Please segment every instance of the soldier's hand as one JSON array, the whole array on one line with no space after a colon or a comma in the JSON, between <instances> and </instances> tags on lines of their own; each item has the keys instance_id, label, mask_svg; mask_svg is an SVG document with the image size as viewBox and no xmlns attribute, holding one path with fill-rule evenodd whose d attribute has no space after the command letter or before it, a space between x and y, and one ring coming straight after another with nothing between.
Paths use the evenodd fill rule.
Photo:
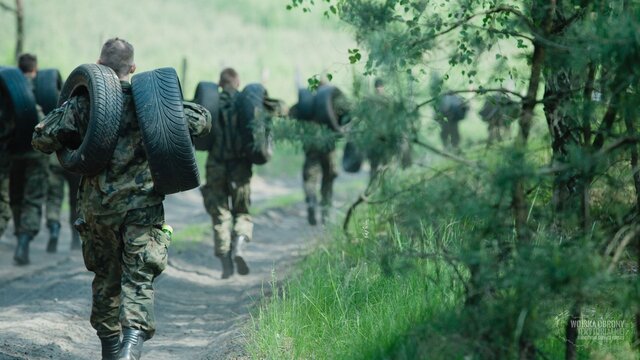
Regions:
<instances>
[{"instance_id":1,"label":"soldier's hand","mask_svg":"<svg viewBox=\"0 0 640 360\"><path fill-rule=\"evenodd\" d=\"M81 145L82 141L79 133L65 129L63 129L57 134L57 138L60 143L66 147L72 149L77 149Z\"/></svg>"}]
</instances>

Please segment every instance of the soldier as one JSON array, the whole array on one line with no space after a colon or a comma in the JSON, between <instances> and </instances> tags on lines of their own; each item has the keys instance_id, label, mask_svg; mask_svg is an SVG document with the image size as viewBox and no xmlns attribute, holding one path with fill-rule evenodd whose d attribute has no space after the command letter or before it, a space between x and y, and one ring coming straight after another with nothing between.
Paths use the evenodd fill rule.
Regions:
<instances>
[{"instance_id":1,"label":"soldier","mask_svg":"<svg viewBox=\"0 0 640 360\"><path fill-rule=\"evenodd\" d=\"M44 155L31 149L24 152L10 150L12 177L25 179L18 183L11 181L11 205L16 235L18 243L14 255L14 260L17 265L25 265L29 263L29 243L35 236L39 232L42 214L42 209L46 196L46 185L48 174L48 158ZM24 54L18 58L18 66L27 79L32 91L38 67L36 55ZM40 107L36 105L39 122L44 117ZM15 119L16 122L22 119Z\"/></svg>"},{"instance_id":2,"label":"soldier","mask_svg":"<svg viewBox=\"0 0 640 360\"><path fill-rule=\"evenodd\" d=\"M72 234L71 249L74 250L80 249L80 241L78 232L72 227L77 215L76 209L77 201L77 192L80 179L78 175L65 171L60 165L55 155L50 155L49 170L50 170L47 187L46 210L46 218L50 236L47 246L47 252L56 252L61 227L60 220L60 215L64 194L64 189L65 181L68 185L69 207L69 217Z\"/></svg>"},{"instance_id":3,"label":"soldier","mask_svg":"<svg viewBox=\"0 0 640 360\"><path fill-rule=\"evenodd\" d=\"M479 114L482 120L487 123L489 135L487 145L491 145L492 143L502 141L502 136L508 133L511 122L518 116L519 108L518 103L512 100L505 94L495 94L497 95L488 96Z\"/></svg>"},{"instance_id":4,"label":"soldier","mask_svg":"<svg viewBox=\"0 0 640 360\"><path fill-rule=\"evenodd\" d=\"M385 144L386 137L383 134L382 136L378 136L373 140L378 144L370 147L367 156L370 166L370 181L376 178L391 160L391 157L395 154L387 149L388 144ZM380 101L384 101L385 93L384 83L382 79L376 79L374 83L375 93L374 98L369 99L372 103L369 110L375 109L377 104L379 106ZM374 111L373 116L381 114ZM382 121L388 121L391 119L378 119Z\"/></svg>"},{"instance_id":5,"label":"soldier","mask_svg":"<svg viewBox=\"0 0 640 360\"><path fill-rule=\"evenodd\" d=\"M458 127L458 123L464 119L469 108L467 103L463 97L455 94L447 94L441 97L440 101L436 103L436 121L440 124L441 128L440 136L444 147L450 149L457 151L459 148L460 136Z\"/></svg>"},{"instance_id":6,"label":"soldier","mask_svg":"<svg viewBox=\"0 0 640 360\"><path fill-rule=\"evenodd\" d=\"M374 96L365 99L368 116L372 117L372 129L378 132L373 138L371 146L368 147L367 155L370 165L370 181L374 181L391 163L398 161L404 169L411 164L411 150L410 145L403 131L401 131L390 122L394 120L389 117L393 116L389 97L385 93L384 81L379 78L374 81Z\"/></svg>"},{"instance_id":7,"label":"soldier","mask_svg":"<svg viewBox=\"0 0 640 360\"><path fill-rule=\"evenodd\" d=\"M138 124L129 77L135 70L134 50L131 44L121 39L115 38L107 41L103 46L98 63L109 67L115 71L121 82L123 94L123 123L113 155L105 169L94 176L84 176L81 181L78 198L80 217L75 223L82 240L83 256L87 269L95 273L92 287L93 299L91 322L101 340L103 359L140 359L143 343L155 334L154 299L153 280L166 268L169 236L160 229L164 222L163 195L155 191ZM53 111L36 127L32 144L37 149L47 154L65 148L64 139L81 137L90 119L90 105L87 97L73 97L59 108ZM210 114L199 105L185 103L185 113L192 135L197 136L207 132L210 123Z\"/></svg>"},{"instance_id":8,"label":"soldier","mask_svg":"<svg viewBox=\"0 0 640 360\"><path fill-rule=\"evenodd\" d=\"M321 220L324 225L327 222L332 204L333 187L333 183L338 174L336 167L336 137L324 126L312 123L308 123L303 138L303 148L305 157L302 174L303 176L303 187L305 194L305 200L307 205L308 223L313 226L317 225L316 212L316 208L318 204L317 197L317 187L319 181L321 198L320 204L321 210Z\"/></svg>"},{"instance_id":9,"label":"soldier","mask_svg":"<svg viewBox=\"0 0 640 360\"><path fill-rule=\"evenodd\" d=\"M220 259L222 267L221 279L228 279L234 272L234 260L238 274L246 276L249 272L249 268L244 258L244 246L252 240L253 223L249 213L250 199L250 183L252 175L252 163L245 153L242 139L235 126L237 119L235 105L240 84L239 76L233 68L226 68L221 72L218 85L223 90L220 94L220 112L219 121L212 124L212 130L214 138L213 145L209 152L206 165L206 183L201 187L205 208L212 218L214 238L214 255Z\"/></svg>"},{"instance_id":10,"label":"soldier","mask_svg":"<svg viewBox=\"0 0 640 360\"><path fill-rule=\"evenodd\" d=\"M11 211L9 193L10 157L6 148L6 144L0 144L0 236L2 236L11 218Z\"/></svg>"}]
</instances>

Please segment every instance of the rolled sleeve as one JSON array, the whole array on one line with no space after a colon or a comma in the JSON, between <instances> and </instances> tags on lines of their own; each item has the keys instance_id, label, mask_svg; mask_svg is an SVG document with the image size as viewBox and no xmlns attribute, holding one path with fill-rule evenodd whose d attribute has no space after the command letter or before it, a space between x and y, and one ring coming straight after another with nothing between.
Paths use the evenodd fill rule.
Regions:
<instances>
[{"instance_id":1,"label":"rolled sleeve","mask_svg":"<svg viewBox=\"0 0 640 360\"><path fill-rule=\"evenodd\" d=\"M185 101L183 103L185 116L189 129L191 135L196 137L203 136L209 133L211 126L211 115L209 111L202 106L197 104Z\"/></svg>"}]
</instances>

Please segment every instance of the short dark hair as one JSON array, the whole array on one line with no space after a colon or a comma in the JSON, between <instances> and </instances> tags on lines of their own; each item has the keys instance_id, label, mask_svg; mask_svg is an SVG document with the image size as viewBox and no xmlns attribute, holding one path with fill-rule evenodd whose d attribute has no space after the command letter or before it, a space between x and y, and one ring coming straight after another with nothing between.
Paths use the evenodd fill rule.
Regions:
<instances>
[{"instance_id":1,"label":"short dark hair","mask_svg":"<svg viewBox=\"0 0 640 360\"><path fill-rule=\"evenodd\" d=\"M376 88L383 87L384 85L384 81L380 78L376 78L374 82L374 87Z\"/></svg>"},{"instance_id":2,"label":"short dark hair","mask_svg":"<svg viewBox=\"0 0 640 360\"><path fill-rule=\"evenodd\" d=\"M218 86L223 87L223 88L228 85L231 85L239 80L239 76L237 72L232 68L226 68L221 72Z\"/></svg>"},{"instance_id":3,"label":"short dark hair","mask_svg":"<svg viewBox=\"0 0 640 360\"><path fill-rule=\"evenodd\" d=\"M20 70L24 73L34 72L37 68L38 63L36 55L28 53L24 53L19 56L18 61L18 66Z\"/></svg>"},{"instance_id":4,"label":"short dark hair","mask_svg":"<svg viewBox=\"0 0 640 360\"><path fill-rule=\"evenodd\" d=\"M123 77L129 74L131 68L134 64L134 47L126 40L115 37L106 41L102 48L100 56L100 63L114 70L119 77Z\"/></svg>"}]
</instances>

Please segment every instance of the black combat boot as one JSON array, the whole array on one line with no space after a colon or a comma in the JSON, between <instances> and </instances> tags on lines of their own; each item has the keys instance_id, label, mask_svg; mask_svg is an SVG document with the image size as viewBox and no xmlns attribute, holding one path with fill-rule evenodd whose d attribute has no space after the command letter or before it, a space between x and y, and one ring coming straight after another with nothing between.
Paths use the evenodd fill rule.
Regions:
<instances>
[{"instance_id":1,"label":"black combat boot","mask_svg":"<svg viewBox=\"0 0 640 360\"><path fill-rule=\"evenodd\" d=\"M244 249L249 238L245 235L240 235L235 238L234 244L233 242L232 247L232 256L235 262L237 269L239 275L245 275L249 274L249 268L244 258Z\"/></svg>"},{"instance_id":2,"label":"black combat boot","mask_svg":"<svg viewBox=\"0 0 640 360\"><path fill-rule=\"evenodd\" d=\"M50 235L46 250L49 253L54 253L57 251L57 247L60 231L61 226L59 222L55 221L51 221L47 223Z\"/></svg>"},{"instance_id":3,"label":"black combat boot","mask_svg":"<svg viewBox=\"0 0 640 360\"><path fill-rule=\"evenodd\" d=\"M308 219L308 223L313 226L317 225L316 217L315 212L315 207L313 206L309 206L307 210Z\"/></svg>"},{"instance_id":4,"label":"black combat boot","mask_svg":"<svg viewBox=\"0 0 640 360\"><path fill-rule=\"evenodd\" d=\"M77 250L81 249L81 243L78 231L74 229L72 229L72 233L71 250Z\"/></svg>"},{"instance_id":5,"label":"black combat boot","mask_svg":"<svg viewBox=\"0 0 640 360\"><path fill-rule=\"evenodd\" d=\"M17 265L25 265L29 264L29 242L31 241L32 237L26 234L22 233L17 235L18 241L16 249L14 255L14 260Z\"/></svg>"},{"instance_id":6,"label":"black combat boot","mask_svg":"<svg viewBox=\"0 0 640 360\"><path fill-rule=\"evenodd\" d=\"M315 195L311 195L313 196L307 196L305 199L307 206L308 223L313 226L317 225L316 215L315 210L317 203L317 199Z\"/></svg>"},{"instance_id":7,"label":"black combat boot","mask_svg":"<svg viewBox=\"0 0 640 360\"><path fill-rule=\"evenodd\" d=\"M137 360L141 359L141 356L143 344L147 337L145 332L140 330L128 328L123 328L123 336L121 348L118 360Z\"/></svg>"},{"instance_id":8,"label":"black combat boot","mask_svg":"<svg viewBox=\"0 0 640 360\"><path fill-rule=\"evenodd\" d=\"M102 360L118 360L121 345L120 338L120 334L109 337L101 338L100 339L102 347Z\"/></svg>"},{"instance_id":9,"label":"black combat boot","mask_svg":"<svg viewBox=\"0 0 640 360\"><path fill-rule=\"evenodd\" d=\"M330 214L329 209L325 207L323 207L321 211L321 220L323 225L325 225L328 223Z\"/></svg>"},{"instance_id":10,"label":"black combat boot","mask_svg":"<svg viewBox=\"0 0 640 360\"><path fill-rule=\"evenodd\" d=\"M231 250L224 255L218 256L221 262L222 268L222 273L221 277L222 279L226 279L233 275L234 271L233 260L232 262L231 254Z\"/></svg>"}]
</instances>

